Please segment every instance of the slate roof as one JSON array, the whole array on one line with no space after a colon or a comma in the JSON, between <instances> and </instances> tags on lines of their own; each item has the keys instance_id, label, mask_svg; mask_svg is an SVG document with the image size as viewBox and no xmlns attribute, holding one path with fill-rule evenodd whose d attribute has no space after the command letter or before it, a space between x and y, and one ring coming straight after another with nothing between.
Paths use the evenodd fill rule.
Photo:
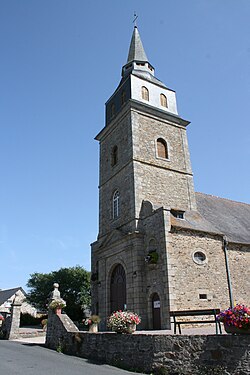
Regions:
<instances>
[{"instance_id":1,"label":"slate roof","mask_svg":"<svg viewBox=\"0 0 250 375\"><path fill-rule=\"evenodd\" d=\"M226 235L229 242L244 244L250 244L250 205L245 203L238 202L214 196L201 193L196 193L197 211L185 211L185 219L178 219L171 215L171 226L211 233L213 234Z\"/></svg>"},{"instance_id":2,"label":"slate roof","mask_svg":"<svg viewBox=\"0 0 250 375\"><path fill-rule=\"evenodd\" d=\"M230 242L233 242L245 244L250 244L250 204L243 203L230 200L214 196L201 193L196 193L196 198L197 206L199 213L219 231L225 234Z\"/></svg>"},{"instance_id":3,"label":"slate roof","mask_svg":"<svg viewBox=\"0 0 250 375\"><path fill-rule=\"evenodd\" d=\"M136 26L135 25L134 29L130 45L128 57L127 62L128 63L132 61L143 61L147 62L148 60L140 37L139 32Z\"/></svg>"},{"instance_id":4,"label":"slate roof","mask_svg":"<svg viewBox=\"0 0 250 375\"><path fill-rule=\"evenodd\" d=\"M171 215L171 225L175 227L183 228L188 229L217 234L223 235L223 233L221 232L214 226L208 221L197 211L185 211L185 214L184 219L180 219L175 217Z\"/></svg>"},{"instance_id":5,"label":"slate roof","mask_svg":"<svg viewBox=\"0 0 250 375\"><path fill-rule=\"evenodd\" d=\"M21 290L25 295L26 293L24 291L21 287L17 287L15 288L3 290L0 290L0 306L10 298L19 290L21 289Z\"/></svg>"},{"instance_id":6,"label":"slate roof","mask_svg":"<svg viewBox=\"0 0 250 375\"><path fill-rule=\"evenodd\" d=\"M132 73L133 75L146 80L153 83L158 84L156 85L160 86L164 88L167 88L167 86L162 82L154 76L148 72L147 71L133 70ZM173 91L172 89L171 91Z\"/></svg>"}]
</instances>

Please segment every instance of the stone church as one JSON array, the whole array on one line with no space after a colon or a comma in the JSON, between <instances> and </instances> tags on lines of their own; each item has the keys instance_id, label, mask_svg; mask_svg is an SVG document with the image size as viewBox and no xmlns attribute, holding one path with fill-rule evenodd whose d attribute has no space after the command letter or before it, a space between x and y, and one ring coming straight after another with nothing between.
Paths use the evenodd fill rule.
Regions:
<instances>
[{"instance_id":1,"label":"stone church","mask_svg":"<svg viewBox=\"0 0 250 375\"><path fill-rule=\"evenodd\" d=\"M103 318L107 317L112 311L123 309L131 310L139 314L143 320L138 329L166 329L170 327L169 311L176 310L214 308L226 308L235 302L250 305L250 280L248 276L250 268L250 205L200 193L195 193L186 130L189 122L178 115L176 101L176 93L155 77L153 68L146 55L137 27L133 31L127 62L122 68L122 78L117 88L106 104L106 119L105 126L96 137L100 144L99 219L99 232L97 241L92 244L92 310Z\"/></svg>"}]
</instances>

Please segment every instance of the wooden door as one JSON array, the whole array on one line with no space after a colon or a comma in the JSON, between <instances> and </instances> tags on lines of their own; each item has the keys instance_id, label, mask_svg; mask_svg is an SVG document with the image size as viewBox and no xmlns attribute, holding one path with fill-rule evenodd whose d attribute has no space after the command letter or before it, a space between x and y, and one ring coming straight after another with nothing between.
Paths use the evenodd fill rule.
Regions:
<instances>
[{"instance_id":1,"label":"wooden door","mask_svg":"<svg viewBox=\"0 0 250 375\"><path fill-rule=\"evenodd\" d=\"M158 294L156 292L152 297L152 309L153 325L153 329L156 330L160 330L161 328L161 314L160 299Z\"/></svg>"},{"instance_id":2,"label":"wooden door","mask_svg":"<svg viewBox=\"0 0 250 375\"><path fill-rule=\"evenodd\" d=\"M115 311L122 310L126 309L126 278L125 271L121 264L118 264L113 271L111 276L110 293L110 311L111 313Z\"/></svg>"}]
</instances>

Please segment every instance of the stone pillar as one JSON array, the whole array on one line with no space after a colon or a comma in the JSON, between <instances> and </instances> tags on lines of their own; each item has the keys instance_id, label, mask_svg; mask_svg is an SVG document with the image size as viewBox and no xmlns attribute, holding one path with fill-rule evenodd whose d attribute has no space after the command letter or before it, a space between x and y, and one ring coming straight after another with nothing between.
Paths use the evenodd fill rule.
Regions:
<instances>
[{"instance_id":1,"label":"stone pillar","mask_svg":"<svg viewBox=\"0 0 250 375\"><path fill-rule=\"evenodd\" d=\"M66 302L61 298L59 289L59 285L58 283L54 283L53 285L54 289L51 293L48 308L48 318L46 334L46 346L49 346L49 342L53 339L54 333L55 322L56 316L57 315L61 314L61 312L56 312L56 308L52 307L54 305L62 306L66 307Z\"/></svg>"},{"instance_id":2,"label":"stone pillar","mask_svg":"<svg viewBox=\"0 0 250 375\"><path fill-rule=\"evenodd\" d=\"M17 291L14 298L11 309L11 315L9 319L8 318L8 323L5 328L6 332L6 338L9 339L14 339L19 337L20 320L21 312L21 307L24 300L25 299L23 295L20 291Z\"/></svg>"}]
</instances>

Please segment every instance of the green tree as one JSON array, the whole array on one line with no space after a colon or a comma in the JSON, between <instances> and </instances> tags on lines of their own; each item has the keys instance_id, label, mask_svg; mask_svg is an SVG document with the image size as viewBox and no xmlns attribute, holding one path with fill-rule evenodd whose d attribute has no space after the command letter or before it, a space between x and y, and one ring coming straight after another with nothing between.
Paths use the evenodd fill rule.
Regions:
<instances>
[{"instance_id":1,"label":"green tree","mask_svg":"<svg viewBox=\"0 0 250 375\"><path fill-rule=\"evenodd\" d=\"M62 268L57 271L53 271L49 273L35 273L31 274L26 286L30 289L27 298L30 303L38 309L45 310L47 306L50 295L53 289L53 285L55 282L59 283L59 289L61 293L61 297L66 301L67 305L65 309L64 309L71 319L75 321L80 321L83 317L83 309L90 306L90 273L80 266L74 266L76 267Z\"/></svg>"}]
</instances>

